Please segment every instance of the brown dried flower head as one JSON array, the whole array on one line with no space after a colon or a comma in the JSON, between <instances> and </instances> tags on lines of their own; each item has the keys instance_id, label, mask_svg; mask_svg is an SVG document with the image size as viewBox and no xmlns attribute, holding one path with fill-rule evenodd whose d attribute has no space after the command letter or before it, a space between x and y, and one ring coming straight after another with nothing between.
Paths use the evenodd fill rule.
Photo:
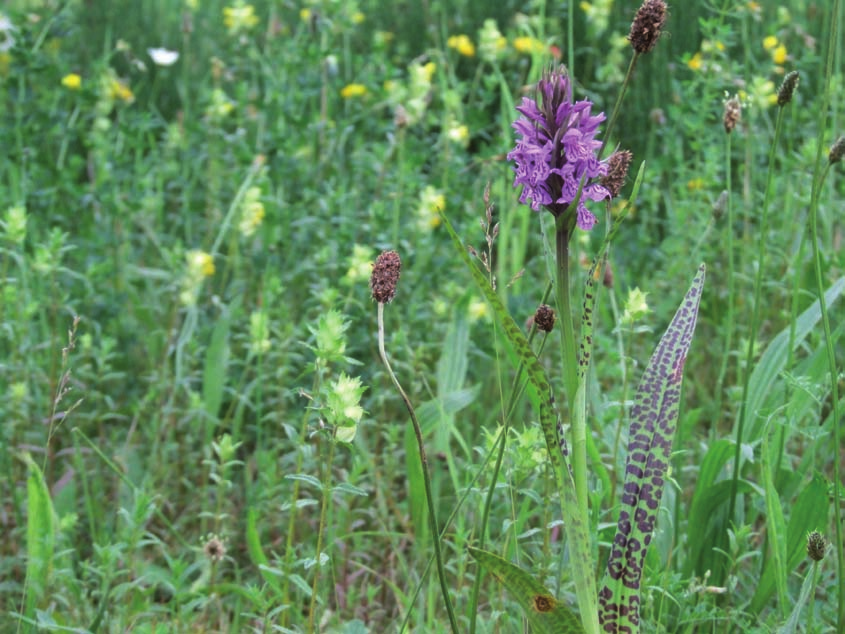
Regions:
<instances>
[{"instance_id":1,"label":"brown dried flower head","mask_svg":"<svg viewBox=\"0 0 845 634\"><path fill-rule=\"evenodd\" d=\"M219 562L225 557L226 549L224 541L218 536L214 534L208 536L203 547L203 551L206 557L213 562Z\"/></svg>"},{"instance_id":2,"label":"brown dried flower head","mask_svg":"<svg viewBox=\"0 0 845 634\"><path fill-rule=\"evenodd\" d=\"M730 134L735 128L741 119L741 114L742 106L739 97L735 96L725 101L724 108L723 123L726 133Z\"/></svg>"},{"instance_id":3,"label":"brown dried flower head","mask_svg":"<svg viewBox=\"0 0 845 634\"><path fill-rule=\"evenodd\" d=\"M831 147L829 153L829 161L830 165L840 162L845 154L845 136L840 136L837 140Z\"/></svg>"},{"instance_id":4,"label":"brown dried flower head","mask_svg":"<svg viewBox=\"0 0 845 634\"><path fill-rule=\"evenodd\" d=\"M542 304L537 309L534 315L534 324L536 325L537 329L543 332L551 332L554 326L556 320L556 316L554 310L546 304Z\"/></svg>"},{"instance_id":5,"label":"brown dried flower head","mask_svg":"<svg viewBox=\"0 0 845 634\"><path fill-rule=\"evenodd\" d=\"M827 545L827 541L821 533L817 531L811 531L807 537L807 551L808 557L814 561L821 561L825 556Z\"/></svg>"},{"instance_id":6,"label":"brown dried flower head","mask_svg":"<svg viewBox=\"0 0 845 634\"><path fill-rule=\"evenodd\" d=\"M399 254L391 250L382 252L378 257L374 265L370 281L370 285L373 299L381 304L388 303L394 298L401 268L401 262Z\"/></svg>"},{"instance_id":7,"label":"brown dried flower head","mask_svg":"<svg viewBox=\"0 0 845 634\"><path fill-rule=\"evenodd\" d=\"M644 0L637 12L631 26L628 38L635 52L641 54L647 53L654 49L660 36L666 20L667 6L664 0Z\"/></svg>"},{"instance_id":8,"label":"brown dried flower head","mask_svg":"<svg viewBox=\"0 0 845 634\"><path fill-rule=\"evenodd\" d=\"M799 71L791 71L785 76L783 81L777 92L777 102L778 106L782 107L789 103L792 100L793 94L799 82Z\"/></svg>"},{"instance_id":9,"label":"brown dried flower head","mask_svg":"<svg viewBox=\"0 0 845 634\"><path fill-rule=\"evenodd\" d=\"M600 179L601 184L608 189L612 198L616 198L626 181L628 172L632 159L632 153L627 150L615 151L609 158L607 174Z\"/></svg>"}]
</instances>

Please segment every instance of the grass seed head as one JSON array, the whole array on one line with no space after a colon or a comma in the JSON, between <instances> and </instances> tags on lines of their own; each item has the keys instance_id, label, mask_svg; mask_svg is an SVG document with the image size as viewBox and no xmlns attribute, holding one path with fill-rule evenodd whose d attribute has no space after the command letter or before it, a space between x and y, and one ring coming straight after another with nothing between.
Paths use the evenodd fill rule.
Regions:
<instances>
[{"instance_id":1,"label":"grass seed head","mask_svg":"<svg viewBox=\"0 0 845 634\"><path fill-rule=\"evenodd\" d=\"M821 561L825 556L827 545L827 541L821 533L817 531L811 531L807 537L807 553L810 559L814 561Z\"/></svg>"}]
</instances>

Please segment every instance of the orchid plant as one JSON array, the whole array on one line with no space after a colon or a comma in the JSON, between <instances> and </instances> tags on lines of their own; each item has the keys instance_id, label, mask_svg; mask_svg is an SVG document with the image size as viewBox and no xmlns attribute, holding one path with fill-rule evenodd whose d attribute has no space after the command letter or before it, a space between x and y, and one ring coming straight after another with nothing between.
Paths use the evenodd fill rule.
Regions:
<instances>
[{"instance_id":1,"label":"orchid plant","mask_svg":"<svg viewBox=\"0 0 845 634\"><path fill-rule=\"evenodd\" d=\"M669 465L672 442L680 409L684 363L690 349L704 283L704 265L700 267L675 316L644 371L630 415L628 450L617 528L601 584L596 584L588 497L586 381L592 353L593 315L597 294L595 285L624 214L610 227L587 275L579 319L579 341L576 346L576 316L571 298L570 244L576 231L591 231L598 222L587 203L610 203L624 184L632 154L623 150L602 161L603 143L596 138L605 114L593 114L594 106L589 100L572 101L572 84L565 68L550 68L537 83L535 97L525 97L516 109L521 115L513 125L520 139L507 158L514 162L514 186L522 188L519 200L536 212L548 211L555 221L555 297L561 325L561 363L566 407L571 423L567 434L556 406L553 385L521 330L516 325L483 272L472 261L447 219L444 223L460 253L500 321L522 370L526 371L560 498L580 618L527 572L483 548L470 548L471 555L510 589L537 631L560 632L639 632L640 583L646 551L653 534ZM633 22L630 37L635 59L653 48L665 20L666 7L662 0L646 0ZM631 199L635 198L639 187L638 178ZM498 477L494 474L489 496ZM500 436L503 450L507 435Z\"/></svg>"}]
</instances>

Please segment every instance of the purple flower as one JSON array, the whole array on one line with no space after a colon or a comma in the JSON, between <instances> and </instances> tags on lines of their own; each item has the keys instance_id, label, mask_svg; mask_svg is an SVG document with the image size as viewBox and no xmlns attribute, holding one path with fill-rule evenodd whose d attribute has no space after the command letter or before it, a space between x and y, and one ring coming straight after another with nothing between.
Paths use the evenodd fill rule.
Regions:
<instances>
[{"instance_id":1,"label":"purple flower","mask_svg":"<svg viewBox=\"0 0 845 634\"><path fill-rule=\"evenodd\" d=\"M519 201L525 203L530 199L531 208L537 212L542 205L557 217L564 213L578 195L578 189L582 186L580 198L577 205L577 226L586 231L594 226L597 218L585 207L584 200L601 201L610 198L610 192L596 180L607 174L607 163L598 161L597 152L601 145L595 138L598 126L605 118L603 112L591 117L592 102L586 100L572 103L570 83L565 69L548 71L538 83L538 95L536 99L523 98L522 105L515 108L523 115L512 125L521 137L507 158L515 162L514 187L523 186Z\"/></svg>"}]
</instances>

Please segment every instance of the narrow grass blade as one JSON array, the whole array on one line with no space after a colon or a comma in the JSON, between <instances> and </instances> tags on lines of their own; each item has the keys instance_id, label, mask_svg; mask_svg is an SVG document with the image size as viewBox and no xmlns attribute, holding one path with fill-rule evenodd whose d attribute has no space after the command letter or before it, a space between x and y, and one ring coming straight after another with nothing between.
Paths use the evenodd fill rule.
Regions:
<instances>
[{"instance_id":1,"label":"narrow grass blade","mask_svg":"<svg viewBox=\"0 0 845 634\"><path fill-rule=\"evenodd\" d=\"M580 515L573 482L566 456L565 440L558 432L560 424L550 384L542 367L533 352L525 336L516 324L485 276L472 261L466 249L446 216L442 214L443 223L451 237L457 251L493 310L495 316L505 332L508 340L527 373L530 387L529 392L533 391L548 454L561 498L562 512L569 542L573 575L582 621L588 634L598 634L597 603L595 577L593 572L590 536L587 529L588 519Z\"/></svg>"},{"instance_id":2,"label":"narrow grass blade","mask_svg":"<svg viewBox=\"0 0 845 634\"><path fill-rule=\"evenodd\" d=\"M475 548L469 547L469 553L490 573L500 581L523 608L534 632L538 634L583 634L584 629L576 615L565 605L560 602L538 581L529 573L495 554Z\"/></svg>"},{"instance_id":3,"label":"narrow grass blade","mask_svg":"<svg viewBox=\"0 0 845 634\"><path fill-rule=\"evenodd\" d=\"M798 496L792 508L786 530L786 566L787 574L791 573L806 556L806 536L810 531L822 529L827 526L830 504L828 493L828 484L821 475L816 474ZM750 605L750 611L755 614L761 612L774 592L776 584L775 579L776 571L768 559Z\"/></svg>"},{"instance_id":4,"label":"narrow grass blade","mask_svg":"<svg viewBox=\"0 0 845 634\"><path fill-rule=\"evenodd\" d=\"M635 634L639 631L640 586L645 555L654 529L670 461L670 454L679 412L684 364L692 342L705 276L705 270L702 264L682 303L651 358L638 387L632 412L621 508L616 532L599 596L599 621L605 631L629 632Z\"/></svg>"},{"instance_id":5,"label":"narrow grass blade","mask_svg":"<svg viewBox=\"0 0 845 634\"><path fill-rule=\"evenodd\" d=\"M265 581L275 592L277 596L283 596L282 589L278 577L271 572L269 568L269 562L262 548L257 527L257 513L255 509L250 508L247 513L246 531L245 535L247 548L250 558L255 566L257 567Z\"/></svg>"},{"instance_id":6,"label":"narrow grass blade","mask_svg":"<svg viewBox=\"0 0 845 634\"><path fill-rule=\"evenodd\" d=\"M784 369L788 359L788 351L790 335L790 330L788 326L773 339L755 366L749 381L748 402L747 410L749 414L744 442L753 442L759 439L764 418L760 416L771 391L778 383L777 378ZM821 318L821 313L818 300L798 317L795 327L794 347L800 346L805 338L816 328ZM829 311L845 290L845 277L841 277L832 284L825 294L825 302Z\"/></svg>"},{"instance_id":7,"label":"narrow grass blade","mask_svg":"<svg viewBox=\"0 0 845 634\"><path fill-rule=\"evenodd\" d=\"M203 375L203 386L202 393L205 409L212 421L216 421L219 414L223 398L229 353L229 316L225 311L218 319L213 330L211 340L206 352L205 363ZM206 440L210 442L215 425L209 425Z\"/></svg>"},{"instance_id":8,"label":"narrow grass blade","mask_svg":"<svg viewBox=\"0 0 845 634\"><path fill-rule=\"evenodd\" d=\"M769 440L769 434L768 430L763 433L762 454L762 464L766 509L767 513L766 522L768 533L768 540L772 554L772 561L781 614L786 619L789 602L787 590L787 578L788 574L787 561L786 526L782 507L772 472L775 461Z\"/></svg>"},{"instance_id":9,"label":"narrow grass blade","mask_svg":"<svg viewBox=\"0 0 845 634\"><path fill-rule=\"evenodd\" d=\"M29 618L34 618L36 609L47 591L52 568L55 543L54 511L51 497L42 472L28 453L22 455L29 471L27 482L27 523L26 596L24 608L24 615Z\"/></svg>"}]
</instances>

